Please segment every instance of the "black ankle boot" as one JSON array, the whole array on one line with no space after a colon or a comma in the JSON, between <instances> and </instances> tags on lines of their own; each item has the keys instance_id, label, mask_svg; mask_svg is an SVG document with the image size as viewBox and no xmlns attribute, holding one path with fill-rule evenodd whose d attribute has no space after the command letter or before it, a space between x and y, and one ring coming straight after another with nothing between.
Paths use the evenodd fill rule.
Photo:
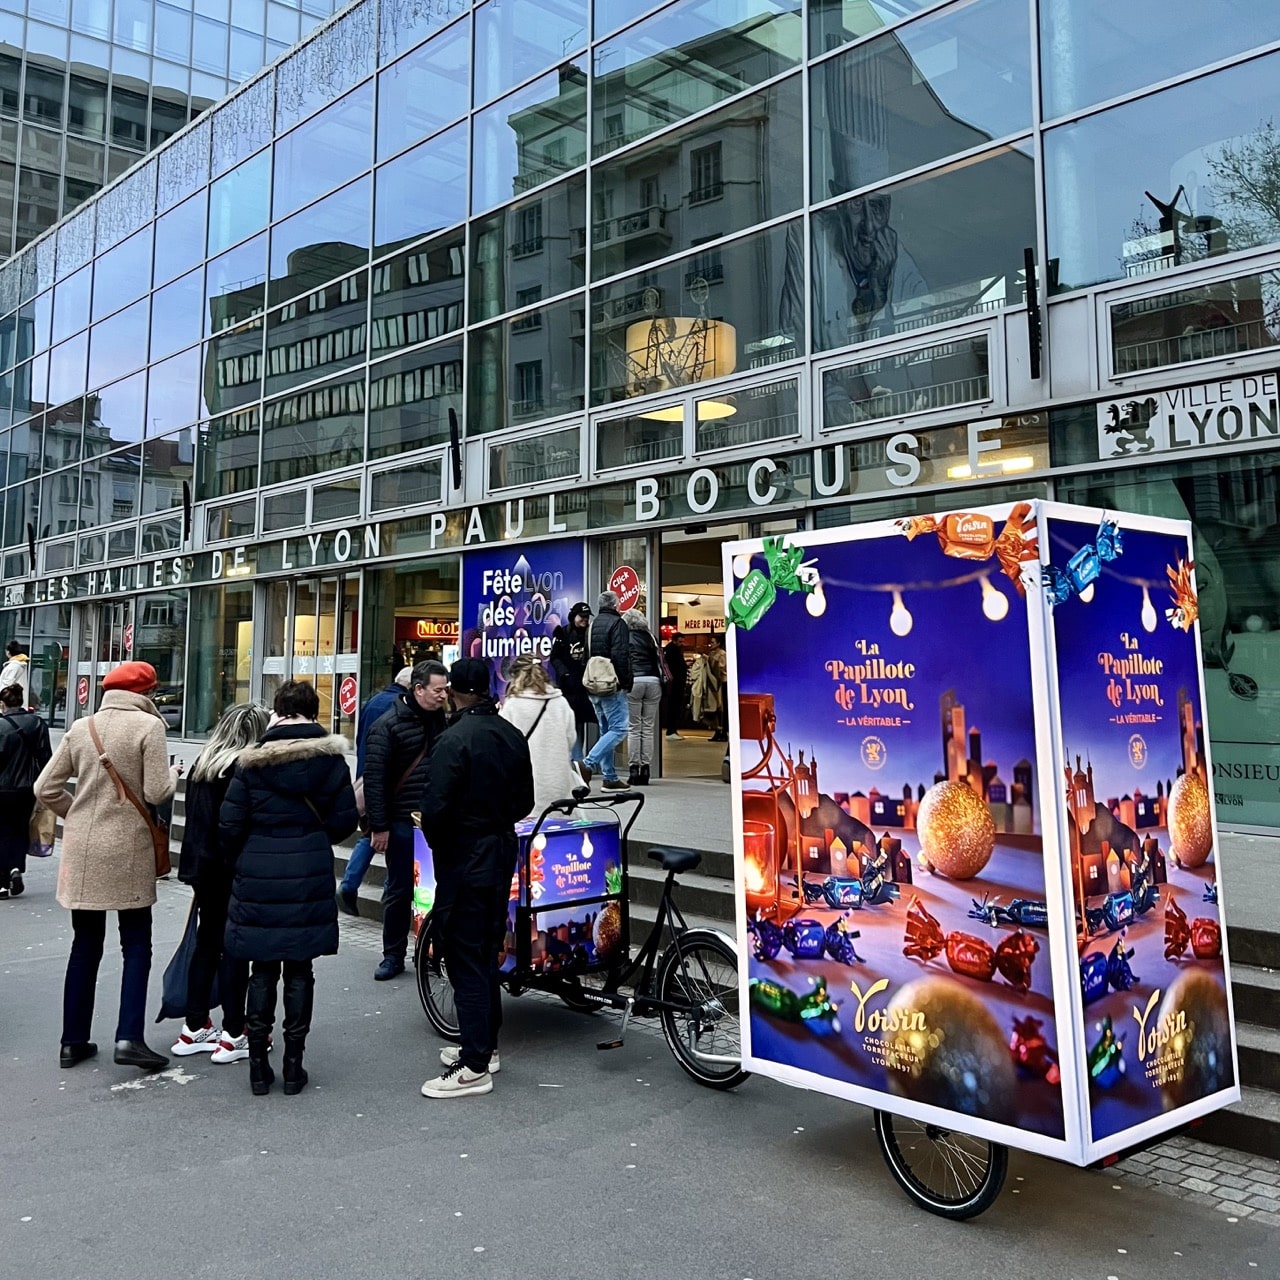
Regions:
<instances>
[{"instance_id":1,"label":"black ankle boot","mask_svg":"<svg viewBox=\"0 0 1280 1280\"><path fill-rule=\"evenodd\" d=\"M249 1042L249 1073L252 1093L257 1096L267 1096L276 1076L268 1060L268 1041L254 1038Z\"/></svg>"},{"instance_id":2,"label":"black ankle boot","mask_svg":"<svg viewBox=\"0 0 1280 1280\"><path fill-rule=\"evenodd\" d=\"M647 786L650 784L650 764L644 764L640 766L640 776L639 781L640 785Z\"/></svg>"},{"instance_id":3,"label":"black ankle boot","mask_svg":"<svg viewBox=\"0 0 1280 1280\"><path fill-rule=\"evenodd\" d=\"M640 785L641 781L641 766L636 763L629 764L628 782L628 786L633 787Z\"/></svg>"},{"instance_id":4,"label":"black ankle boot","mask_svg":"<svg viewBox=\"0 0 1280 1280\"><path fill-rule=\"evenodd\" d=\"M308 1074L303 1068L303 1045L286 1044L282 1065L283 1083L283 1094L292 1096L300 1093L308 1083Z\"/></svg>"}]
</instances>

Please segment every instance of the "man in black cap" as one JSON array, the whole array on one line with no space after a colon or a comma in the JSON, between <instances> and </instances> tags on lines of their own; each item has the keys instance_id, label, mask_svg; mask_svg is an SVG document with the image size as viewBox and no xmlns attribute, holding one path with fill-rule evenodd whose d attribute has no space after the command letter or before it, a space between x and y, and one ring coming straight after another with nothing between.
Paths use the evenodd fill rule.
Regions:
<instances>
[{"instance_id":1,"label":"man in black cap","mask_svg":"<svg viewBox=\"0 0 1280 1280\"><path fill-rule=\"evenodd\" d=\"M502 1021L498 961L505 937L510 887L519 851L514 826L534 805L533 773L528 746L523 734L500 716L490 695L491 679L489 665L479 658L461 658L449 670L449 691L455 712L431 752L420 823L432 853L437 886L432 918L455 997L462 1045L441 1050L443 1073L421 1086L424 1097L450 1098L491 1092L493 1075L499 1068L496 1037Z\"/></svg>"}]
</instances>

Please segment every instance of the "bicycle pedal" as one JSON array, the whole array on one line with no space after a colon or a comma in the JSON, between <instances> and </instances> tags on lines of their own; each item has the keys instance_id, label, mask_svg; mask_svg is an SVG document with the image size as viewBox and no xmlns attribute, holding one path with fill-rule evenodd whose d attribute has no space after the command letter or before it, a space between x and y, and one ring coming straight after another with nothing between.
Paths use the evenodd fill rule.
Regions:
<instances>
[{"instance_id":1,"label":"bicycle pedal","mask_svg":"<svg viewBox=\"0 0 1280 1280\"><path fill-rule=\"evenodd\" d=\"M634 998L629 998L624 1008L622 1020L618 1035L615 1040L597 1042L597 1048L600 1052L622 1047L628 1025L634 1006Z\"/></svg>"}]
</instances>

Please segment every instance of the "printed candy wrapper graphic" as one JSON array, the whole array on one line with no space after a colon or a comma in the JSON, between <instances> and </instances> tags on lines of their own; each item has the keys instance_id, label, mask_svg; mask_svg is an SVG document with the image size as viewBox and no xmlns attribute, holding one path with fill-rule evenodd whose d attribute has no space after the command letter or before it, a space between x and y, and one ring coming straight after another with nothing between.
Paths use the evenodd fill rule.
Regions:
<instances>
[{"instance_id":1,"label":"printed candy wrapper graphic","mask_svg":"<svg viewBox=\"0 0 1280 1280\"><path fill-rule=\"evenodd\" d=\"M1051 605L1058 606L1074 596L1083 596L1099 578L1102 564L1112 562L1123 553L1123 533L1114 519L1104 518L1099 525L1094 541L1083 545L1069 559L1065 569L1049 564L1043 569L1043 584Z\"/></svg>"},{"instance_id":2,"label":"printed candy wrapper graphic","mask_svg":"<svg viewBox=\"0 0 1280 1280\"><path fill-rule=\"evenodd\" d=\"M1179 556L1176 570L1172 567L1166 567L1166 573L1170 581L1174 606L1166 611L1166 617L1175 629L1190 632L1198 618L1198 600L1192 575L1195 566L1193 561L1185 561Z\"/></svg>"},{"instance_id":3,"label":"printed candy wrapper graphic","mask_svg":"<svg viewBox=\"0 0 1280 1280\"><path fill-rule=\"evenodd\" d=\"M779 591L810 594L815 605L825 606L821 591L821 582L812 560L804 563L804 549L798 546L788 547L784 537L765 537L762 552L766 561L767 573L756 568L749 569L730 599L727 609L727 623L749 631L759 622L773 605Z\"/></svg>"},{"instance_id":4,"label":"printed candy wrapper graphic","mask_svg":"<svg viewBox=\"0 0 1280 1280\"><path fill-rule=\"evenodd\" d=\"M991 517L980 513L955 513L947 515L910 517L897 522L897 527L909 541L924 533L936 533L943 554L956 559L984 561L994 556L1019 593L1024 595L1023 564L1039 560L1039 545L1030 503L1015 504L999 535L995 535L995 522Z\"/></svg>"}]
</instances>

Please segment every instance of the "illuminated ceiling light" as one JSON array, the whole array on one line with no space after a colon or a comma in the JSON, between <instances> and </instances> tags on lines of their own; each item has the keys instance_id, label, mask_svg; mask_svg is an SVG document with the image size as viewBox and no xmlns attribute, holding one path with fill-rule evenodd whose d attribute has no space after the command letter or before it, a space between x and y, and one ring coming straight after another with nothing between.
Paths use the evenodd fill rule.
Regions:
<instances>
[{"instance_id":1,"label":"illuminated ceiling light","mask_svg":"<svg viewBox=\"0 0 1280 1280\"><path fill-rule=\"evenodd\" d=\"M1036 466L1036 461L1031 455L1018 455L998 460L998 464L1002 473L1007 474L1031 470ZM947 478L954 480L972 479L974 473L968 462L947 468ZM989 464L985 462L981 465L985 467L994 465L995 460Z\"/></svg>"},{"instance_id":2,"label":"illuminated ceiling light","mask_svg":"<svg viewBox=\"0 0 1280 1280\"><path fill-rule=\"evenodd\" d=\"M1002 621L1007 615L1009 608L1009 602L1006 595L994 587L985 575L981 580L982 598L982 607L985 617L994 622Z\"/></svg>"},{"instance_id":3,"label":"illuminated ceiling light","mask_svg":"<svg viewBox=\"0 0 1280 1280\"><path fill-rule=\"evenodd\" d=\"M893 605L889 619L890 630L898 637L906 637L910 632L913 625L913 617L905 605L900 591L893 590Z\"/></svg>"}]
</instances>

